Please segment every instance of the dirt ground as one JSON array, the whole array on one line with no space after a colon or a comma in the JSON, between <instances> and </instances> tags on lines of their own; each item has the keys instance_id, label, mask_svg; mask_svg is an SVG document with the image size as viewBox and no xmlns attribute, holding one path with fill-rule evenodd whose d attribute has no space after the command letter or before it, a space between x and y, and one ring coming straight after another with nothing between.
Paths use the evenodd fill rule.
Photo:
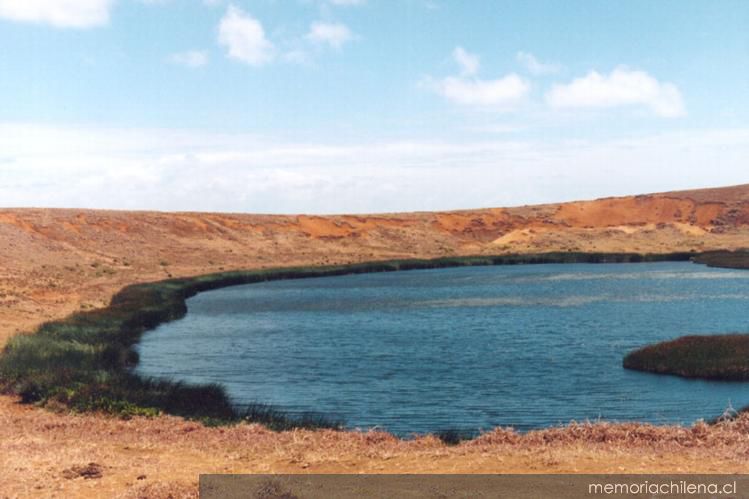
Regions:
<instances>
[{"instance_id":1,"label":"dirt ground","mask_svg":"<svg viewBox=\"0 0 749 499\"><path fill-rule=\"evenodd\" d=\"M473 441L449 447L431 436L405 441L377 432L298 431L275 433L258 426L245 424L226 428L209 428L173 417L121 420L93 415L58 414L21 405L7 397L0 399L0 469L4 470L0 490L5 497L196 497L199 473L632 473L749 473L749 416L715 426L698 424L690 428L660 427L638 424L578 424L520 435L500 428ZM101 476L86 478L85 470L92 463Z\"/></svg>"},{"instance_id":2,"label":"dirt ground","mask_svg":"<svg viewBox=\"0 0 749 499\"><path fill-rule=\"evenodd\" d=\"M105 306L116 291L127 284L234 269L352 262L404 257L426 257L554 251L608 251L663 252L749 247L749 185L730 188L607 199L564 204L455 212L341 216L292 216L31 209L0 209L0 346L13 334L32 331L40 324L79 310ZM199 472L395 472L399 473L492 472L749 472L749 420L745 419L717 427L657 428L645 425L586 425L535 432L523 437L500 430L471 443L449 448L429 437L405 442L380 433L330 432L302 432L272 433L253 425L213 429L169 417L124 421L89 415L60 414L21 405L10 397L0 397L0 497L109 497L178 497L194 495Z\"/></svg>"}]
</instances>

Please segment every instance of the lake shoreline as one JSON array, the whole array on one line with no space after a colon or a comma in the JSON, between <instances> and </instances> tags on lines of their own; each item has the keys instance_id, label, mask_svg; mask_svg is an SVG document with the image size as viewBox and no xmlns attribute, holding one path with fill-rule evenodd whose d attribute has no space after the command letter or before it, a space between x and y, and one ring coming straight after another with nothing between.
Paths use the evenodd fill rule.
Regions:
<instances>
[{"instance_id":1,"label":"lake shoreline","mask_svg":"<svg viewBox=\"0 0 749 499\"><path fill-rule=\"evenodd\" d=\"M20 395L22 400L31 403L67 406L79 411L98 411L127 417L163 413L198 419L210 424L255 420L276 429L300 427L338 427L337 423L320 417L296 419L266 407L255 407L251 413L240 413L220 386L189 386L185 384L141 379L130 372L137 361L132 349L143 333L162 323L182 318L187 310L185 300L197 293L229 286L272 280L464 266L558 263L627 263L694 260L698 255L694 253L643 254L631 253L570 253L510 255L397 260L334 266L322 266L227 272L127 286L113 297L109 306L103 309L77 313L62 320L45 324L33 334L16 336L8 343L0 360L4 393ZM81 352L80 344L88 344L88 351ZM103 376L109 381L105 384L97 381Z\"/></svg>"}]
</instances>

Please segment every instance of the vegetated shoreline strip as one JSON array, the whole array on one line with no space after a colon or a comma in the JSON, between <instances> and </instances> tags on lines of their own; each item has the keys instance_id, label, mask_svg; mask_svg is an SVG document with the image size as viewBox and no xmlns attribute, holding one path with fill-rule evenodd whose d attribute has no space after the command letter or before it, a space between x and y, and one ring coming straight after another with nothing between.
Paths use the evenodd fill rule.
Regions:
<instances>
[{"instance_id":1,"label":"vegetated shoreline strip","mask_svg":"<svg viewBox=\"0 0 749 499\"><path fill-rule=\"evenodd\" d=\"M721 335L689 335L672 340L648 345L627 354L623 360L623 368L655 373L676 375L682 377L724 381L749 381L749 334L725 334ZM732 252L711 252L695 256L694 261L713 267L743 269L749 269L749 250Z\"/></svg>"},{"instance_id":2,"label":"vegetated shoreline strip","mask_svg":"<svg viewBox=\"0 0 749 499\"><path fill-rule=\"evenodd\" d=\"M698 254L688 252L661 254L611 253L579 253L569 252L519 255L448 257L433 259L408 259L330 266L282 268L228 272L131 285L124 288L113 297L109 306L102 309L78 312L64 319L44 324L32 334L17 335L10 339L0 356L0 388L4 393L20 395L22 401L52 407L67 407L77 411L97 411L123 416L169 414L200 420L208 424L223 424L241 421L260 422L275 430L295 428L342 428L342 423L317 415L292 416L267 406L255 405L241 410L232 403L221 385L190 385L179 382L144 378L134 374L132 369L139 361L133 348L144 332L166 322L182 318L187 312L186 300L200 292L231 286L275 280L320 277L379 272L471 266L559 263L625 263L693 260Z\"/></svg>"}]
</instances>

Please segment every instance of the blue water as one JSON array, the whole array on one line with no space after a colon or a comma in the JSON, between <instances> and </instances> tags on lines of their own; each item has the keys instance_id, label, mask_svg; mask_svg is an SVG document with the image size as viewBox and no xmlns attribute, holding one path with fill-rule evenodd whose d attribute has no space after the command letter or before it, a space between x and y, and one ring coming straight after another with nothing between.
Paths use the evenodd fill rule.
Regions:
<instances>
[{"instance_id":1,"label":"blue water","mask_svg":"<svg viewBox=\"0 0 749 499\"><path fill-rule=\"evenodd\" d=\"M749 404L749 384L699 381L628 371L621 367L623 356L635 347L692 333L749 332L749 271L714 269L688 263L652 263L644 264L569 264L458 268L281 281L239 286L204 293L188 300L188 316L143 335L138 373L199 383L221 382L236 403L263 402L294 412L317 411L343 418L349 428L381 427L402 435L446 429L480 430L503 424L523 430L583 420L638 420L659 423L689 423L721 414L730 401L737 408Z\"/></svg>"}]
</instances>

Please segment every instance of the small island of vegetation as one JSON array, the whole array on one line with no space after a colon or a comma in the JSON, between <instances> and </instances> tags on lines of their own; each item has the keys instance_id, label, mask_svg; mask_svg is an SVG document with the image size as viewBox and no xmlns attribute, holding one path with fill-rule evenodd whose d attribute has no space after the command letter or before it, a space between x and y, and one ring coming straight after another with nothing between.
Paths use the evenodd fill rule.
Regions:
<instances>
[{"instance_id":1,"label":"small island of vegetation","mask_svg":"<svg viewBox=\"0 0 749 499\"><path fill-rule=\"evenodd\" d=\"M749 381L749 334L728 334L726 335L704 336L694 335L684 337L647 346L629 353L624 359L623 364L624 368L661 374L671 374L691 378L732 381Z\"/></svg>"}]
</instances>

